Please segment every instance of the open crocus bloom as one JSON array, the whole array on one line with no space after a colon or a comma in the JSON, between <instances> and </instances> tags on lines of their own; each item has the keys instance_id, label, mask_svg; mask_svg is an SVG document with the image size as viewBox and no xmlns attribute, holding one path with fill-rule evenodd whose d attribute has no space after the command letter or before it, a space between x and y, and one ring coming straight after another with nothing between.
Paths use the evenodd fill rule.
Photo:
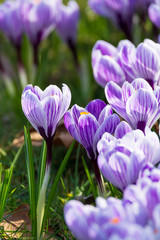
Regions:
<instances>
[{"instance_id":1,"label":"open crocus bloom","mask_svg":"<svg viewBox=\"0 0 160 240\"><path fill-rule=\"evenodd\" d=\"M150 129L159 118L160 116L160 87L157 87L154 91L151 87L148 82L143 79L137 78L139 79L135 79L132 83L125 82L121 88L115 83L114 82L110 82L106 85L105 90L105 94L107 99L109 103L117 113L121 115L130 125L133 129L141 129L143 132L145 128L147 125Z\"/></svg>"},{"instance_id":2,"label":"open crocus bloom","mask_svg":"<svg viewBox=\"0 0 160 240\"><path fill-rule=\"evenodd\" d=\"M65 126L69 132L72 136L74 138L80 143L83 145L87 152L89 158L93 160L95 160L97 156L97 143L105 131L109 132L113 134L117 125L119 124L120 120L118 116L119 115L113 114L112 109L109 105L107 105L102 101L98 99L95 100L91 101L86 107L86 108L79 107L78 105L74 105L64 116L64 122Z\"/></svg>"},{"instance_id":3,"label":"open crocus bloom","mask_svg":"<svg viewBox=\"0 0 160 240\"><path fill-rule=\"evenodd\" d=\"M153 132L146 128L146 134L139 130L133 130L127 133L121 138L117 139L110 134L106 132L98 143L97 148L99 153L98 158L98 165L104 177L114 185L123 191L129 184L135 183L139 175L140 170L145 162L151 162L155 165L160 159L158 158L157 151L159 154L160 146L158 136Z\"/></svg>"},{"instance_id":4,"label":"open crocus bloom","mask_svg":"<svg viewBox=\"0 0 160 240\"><path fill-rule=\"evenodd\" d=\"M160 60L159 62L160 54L160 44L156 43L151 40L145 38L144 42L140 43L136 48L132 42L128 41L121 49L121 54L120 58L123 69L129 74L133 81L136 78L144 78L150 85L154 90L159 82L160 74Z\"/></svg>"},{"instance_id":5,"label":"open crocus bloom","mask_svg":"<svg viewBox=\"0 0 160 240\"><path fill-rule=\"evenodd\" d=\"M155 240L153 230L149 227L144 228L144 223L143 219L146 219L146 215L145 212L141 211L141 205L137 203L137 204L131 207L130 203L130 209L127 209L122 200L111 198L111 197L106 200L100 197L96 198L96 207L89 205L85 205L78 201L74 200L69 201L65 206L64 211L65 222L70 229L77 240L114 240L112 239L119 240L151 240L151 239Z\"/></svg>"},{"instance_id":6,"label":"open crocus bloom","mask_svg":"<svg viewBox=\"0 0 160 240\"><path fill-rule=\"evenodd\" d=\"M21 102L22 104L22 108L25 115L34 128L42 135L45 140L48 139L52 138L55 132L58 123L61 119L66 111L68 110L71 100L71 93L67 85L63 84L62 91L55 85L51 85L49 86L43 91L37 86L33 87L32 85L28 85L24 90L22 96Z\"/></svg>"}]
</instances>

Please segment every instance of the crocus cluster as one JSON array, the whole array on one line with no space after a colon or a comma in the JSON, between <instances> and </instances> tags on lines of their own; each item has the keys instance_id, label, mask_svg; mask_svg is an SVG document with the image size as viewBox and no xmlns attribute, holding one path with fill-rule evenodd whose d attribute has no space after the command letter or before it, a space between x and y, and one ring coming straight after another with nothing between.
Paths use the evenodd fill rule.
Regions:
<instances>
[{"instance_id":1,"label":"crocus cluster","mask_svg":"<svg viewBox=\"0 0 160 240\"><path fill-rule=\"evenodd\" d=\"M22 35L26 34L31 42L35 50L37 50L39 44L43 39L47 37L52 30L56 27L59 34L62 39L66 40L71 39L69 40L75 42L76 39L77 25L79 17L79 8L77 4L72 0L68 4L68 6L63 5L62 0L17 0L13 1L9 0L1 4L0 5L0 29L11 41L16 47L20 47L21 43ZM70 29L70 31L67 30Z\"/></svg>"},{"instance_id":2,"label":"crocus cluster","mask_svg":"<svg viewBox=\"0 0 160 240\"><path fill-rule=\"evenodd\" d=\"M110 81L114 82L121 86L125 81L132 82L136 78L144 78L150 85L154 90L158 84L159 86L160 72L160 64L159 60L160 54L160 44L156 43L149 39L145 39L144 42L140 43L136 48L133 43L128 40L124 40L119 43L117 48L107 42L103 41L97 41L92 51L92 66L95 79L98 83L103 87Z\"/></svg>"},{"instance_id":3,"label":"crocus cluster","mask_svg":"<svg viewBox=\"0 0 160 240\"><path fill-rule=\"evenodd\" d=\"M158 240L160 237L160 193L159 189L160 183L160 169L155 168L152 164L146 164L142 170L137 181L137 184L128 186L124 192L124 196L122 200L110 197L106 200L100 197L96 198L96 207L89 205L85 205L78 201L74 200L69 201L65 206L64 211L65 220L67 225L78 240L102 240L106 239L110 240L115 239L127 239Z\"/></svg>"}]
</instances>

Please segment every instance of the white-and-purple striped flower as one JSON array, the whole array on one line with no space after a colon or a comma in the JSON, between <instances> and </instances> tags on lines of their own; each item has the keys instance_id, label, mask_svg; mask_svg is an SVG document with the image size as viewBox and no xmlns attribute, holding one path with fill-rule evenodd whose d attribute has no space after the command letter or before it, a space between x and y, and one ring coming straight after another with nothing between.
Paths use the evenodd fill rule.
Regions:
<instances>
[{"instance_id":1,"label":"white-and-purple striped flower","mask_svg":"<svg viewBox=\"0 0 160 240\"><path fill-rule=\"evenodd\" d=\"M140 171L142 167L146 162L150 162L156 164L160 160L157 155L160 150L160 145L158 136L153 132L147 129L145 134L140 130L133 130L128 132L121 138L114 138L111 134L107 133L104 134L101 139L98 143L97 148L99 153L98 158L98 165L104 177L114 185L123 191L129 184L136 183ZM117 135L122 135L119 127L119 134ZM124 132L122 128L124 124L121 125L122 133Z\"/></svg>"},{"instance_id":2,"label":"white-and-purple striped flower","mask_svg":"<svg viewBox=\"0 0 160 240\"><path fill-rule=\"evenodd\" d=\"M49 86L43 91L37 86L33 87L32 85L27 85L23 92L21 101L22 105L22 108L25 115L34 128L42 135L45 140L50 139L52 139L56 129L56 126L63 116L68 109L71 101L71 93L67 85L63 84L62 91L55 85L51 85Z\"/></svg>"},{"instance_id":3,"label":"white-and-purple striped flower","mask_svg":"<svg viewBox=\"0 0 160 240\"><path fill-rule=\"evenodd\" d=\"M160 44L148 39L145 39L143 43L140 43L137 47L137 48L130 42L129 41L121 48L120 59L122 66L122 67L128 74L132 79L133 80L136 78L143 78L150 84L153 89L155 89L158 84L159 86L160 70L160 60L159 62L160 56Z\"/></svg>"},{"instance_id":4,"label":"white-and-purple striped flower","mask_svg":"<svg viewBox=\"0 0 160 240\"><path fill-rule=\"evenodd\" d=\"M21 43L21 40L23 32L23 28L21 18L21 0L12 1L10 0L8 1L3 2L5 3L0 4L0 29L16 47L19 47Z\"/></svg>"},{"instance_id":5,"label":"white-and-purple striped flower","mask_svg":"<svg viewBox=\"0 0 160 240\"><path fill-rule=\"evenodd\" d=\"M79 7L76 1L72 0L71 0L67 3L69 4L66 6L62 4L60 10L60 16L56 26L56 29L59 35L66 43L71 42L75 44L77 35L77 26L79 19Z\"/></svg>"},{"instance_id":6,"label":"white-and-purple striped flower","mask_svg":"<svg viewBox=\"0 0 160 240\"><path fill-rule=\"evenodd\" d=\"M137 78L131 83L125 82L122 87L122 88L117 85L116 83L112 82L110 82L106 85L105 90L105 94L107 99L109 103L117 113L121 115L130 125L133 129L140 129L144 131L147 125L150 129L159 118L160 116L160 87L157 87L154 91L151 87L148 82L143 79L139 78Z\"/></svg>"},{"instance_id":7,"label":"white-and-purple striped flower","mask_svg":"<svg viewBox=\"0 0 160 240\"><path fill-rule=\"evenodd\" d=\"M69 201L65 206L64 211L65 222L77 240L136 240L155 240L155 234L150 226L144 227L144 218L146 218L145 212L141 211L141 205L137 203L132 205L132 208L130 203L130 209L127 209L122 200L111 198L105 199L98 197L96 200L96 207L89 205L85 205L78 201L74 200Z\"/></svg>"},{"instance_id":8,"label":"white-and-purple striped flower","mask_svg":"<svg viewBox=\"0 0 160 240\"><path fill-rule=\"evenodd\" d=\"M61 0L21 0L21 15L24 31L27 35L33 45L36 46L39 44L42 39L46 38L53 28L55 28L57 22L60 14Z\"/></svg>"},{"instance_id":9,"label":"white-and-purple striped flower","mask_svg":"<svg viewBox=\"0 0 160 240\"><path fill-rule=\"evenodd\" d=\"M113 134L117 125L119 124L120 120L118 116L119 115L113 114L112 108L108 105L107 105L102 101L98 99L97 99L92 101L84 108L77 106L79 105L74 105L64 116L64 122L65 126L69 132L72 136L74 138L80 143L83 145L87 152L89 158L93 160L97 159L97 144L104 132L108 132L112 134Z\"/></svg>"},{"instance_id":10,"label":"white-and-purple striped flower","mask_svg":"<svg viewBox=\"0 0 160 240\"><path fill-rule=\"evenodd\" d=\"M119 56L119 54L123 45L127 44L128 40L122 40L116 48L112 45L109 43L105 41L100 40L95 43L95 44L92 51L92 65L94 77L97 83L103 87L109 82L112 81L116 83L121 86L124 82L125 80L129 81L130 79L126 72L122 68Z\"/></svg>"}]
</instances>

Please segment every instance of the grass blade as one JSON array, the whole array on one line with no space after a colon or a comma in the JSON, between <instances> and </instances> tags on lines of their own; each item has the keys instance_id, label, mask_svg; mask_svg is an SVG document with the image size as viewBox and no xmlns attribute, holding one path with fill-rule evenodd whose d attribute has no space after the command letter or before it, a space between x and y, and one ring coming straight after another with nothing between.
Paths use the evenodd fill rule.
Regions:
<instances>
[{"instance_id":1,"label":"grass blade","mask_svg":"<svg viewBox=\"0 0 160 240\"><path fill-rule=\"evenodd\" d=\"M43 232L46 221L48 217L50 207L53 200L55 196L57 187L64 171L66 167L66 165L71 154L75 144L75 140L74 140L71 145L66 154L60 166L56 176L54 180L53 184L51 188L51 190L48 197L48 200L45 210L43 222L41 232Z\"/></svg>"}]
</instances>

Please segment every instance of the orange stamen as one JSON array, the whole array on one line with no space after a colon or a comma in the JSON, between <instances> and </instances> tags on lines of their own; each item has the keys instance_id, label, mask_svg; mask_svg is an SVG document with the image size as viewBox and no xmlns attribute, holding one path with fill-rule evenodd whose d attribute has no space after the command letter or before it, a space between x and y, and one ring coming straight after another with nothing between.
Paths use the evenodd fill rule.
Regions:
<instances>
[{"instance_id":1,"label":"orange stamen","mask_svg":"<svg viewBox=\"0 0 160 240\"><path fill-rule=\"evenodd\" d=\"M110 218L110 223L116 224L120 222L120 218L119 217L115 217L111 219Z\"/></svg>"},{"instance_id":2,"label":"orange stamen","mask_svg":"<svg viewBox=\"0 0 160 240\"><path fill-rule=\"evenodd\" d=\"M89 112L88 112L81 112L80 115L86 114L85 115L89 114Z\"/></svg>"}]
</instances>

